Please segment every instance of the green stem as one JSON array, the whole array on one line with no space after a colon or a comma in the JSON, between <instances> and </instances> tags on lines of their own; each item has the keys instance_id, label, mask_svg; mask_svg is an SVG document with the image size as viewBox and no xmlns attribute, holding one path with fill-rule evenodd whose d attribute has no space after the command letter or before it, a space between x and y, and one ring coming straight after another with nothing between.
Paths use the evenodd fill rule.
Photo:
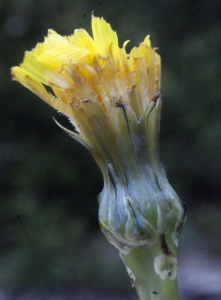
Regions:
<instances>
[{"instance_id":1,"label":"green stem","mask_svg":"<svg viewBox=\"0 0 221 300\"><path fill-rule=\"evenodd\" d=\"M159 254L159 243L151 246L147 245L141 246L137 248L132 249L130 253L126 255L121 253L121 256L125 264L133 285L136 289L138 296L140 300L179 300L179 296L176 275L174 279L168 275L166 279L162 279L160 275L156 273L154 265L154 260ZM170 263L166 262L166 256L163 264L170 266Z\"/></svg>"}]
</instances>

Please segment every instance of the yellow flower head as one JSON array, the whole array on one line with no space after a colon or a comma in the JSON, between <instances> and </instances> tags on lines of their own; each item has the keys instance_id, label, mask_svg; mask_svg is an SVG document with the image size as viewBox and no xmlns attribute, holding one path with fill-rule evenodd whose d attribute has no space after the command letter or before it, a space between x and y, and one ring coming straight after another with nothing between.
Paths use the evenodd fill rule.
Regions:
<instances>
[{"instance_id":1,"label":"yellow flower head","mask_svg":"<svg viewBox=\"0 0 221 300\"><path fill-rule=\"evenodd\" d=\"M122 48L119 47L117 34L104 19L92 16L92 26L93 38L83 29L75 30L74 35L62 37L53 30L49 30L48 35L43 43L39 43L32 51L26 52L23 63L18 67L12 67L12 73L13 79L18 81L50 105L67 116L75 127L73 132L58 125L79 142L89 149L97 162L104 176L104 187L100 197L99 219L101 226L107 237L120 251L125 252L136 246L147 244L155 244L160 236L165 234L176 243L183 223L184 214L180 200L168 182L159 161L158 154L158 136L161 105L160 92L160 57L152 47L148 35L139 46L133 48L128 55L125 49L128 40L124 43ZM52 88L49 94L45 86Z\"/></svg>"},{"instance_id":2,"label":"yellow flower head","mask_svg":"<svg viewBox=\"0 0 221 300\"><path fill-rule=\"evenodd\" d=\"M19 82L57 110L68 116L78 133L69 132L72 136L86 146L95 156L105 160L112 160L105 154L112 151L110 146L115 147L118 118L116 111L120 107L128 107L128 113L132 112L134 121L139 121L154 99L154 95L159 92L160 84L160 57L151 46L148 35L138 47L134 47L128 55L125 49L128 40L124 43L122 48L119 47L117 34L104 19L92 16L92 26L93 38L83 29L76 29L73 35L63 37L52 30L48 30L48 35L43 43L39 43L32 51L26 52L23 63L18 67L12 67L12 73L13 79ZM51 94L44 86L49 86L52 90Z\"/></svg>"}]
</instances>

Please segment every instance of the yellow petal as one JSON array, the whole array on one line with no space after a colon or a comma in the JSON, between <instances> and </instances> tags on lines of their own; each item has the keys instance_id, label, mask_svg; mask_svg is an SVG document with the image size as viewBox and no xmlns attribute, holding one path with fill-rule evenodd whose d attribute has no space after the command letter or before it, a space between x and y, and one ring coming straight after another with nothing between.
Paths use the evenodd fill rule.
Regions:
<instances>
[{"instance_id":1,"label":"yellow petal","mask_svg":"<svg viewBox=\"0 0 221 300\"><path fill-rule=\"evenodd\" d=\"M27 52L25 54L24 60L20 67L30 73L34 79L41 82L44 84L49 85L49 83L58 86L63 89L72 87L71 86L71 78L62 73L61 75L61 70L60 66L56 67L41 63L41 62L36 61L35 48L33 51Z\"/></svg>"},{"instance_id":2,"label":"yellow petal","mask_svg":"<svg viewBox=\"0 0 221 300\"><path fill-rule=\"evenodd\" d=\"M107 49L109 49L111 45L114 45L118 47L118 38L116 32L112 30L111 26L102 18L100 18L92 16L92 29L94 41L97 48L98 53L102 56L107 56Z\"/></svg>"},{"instance_id":3,"label":"yellow petal","mask_svg":"<svg viewBox=\"0 0 221 300\"><path fill-rule=\"evenodd\" d=\"M23 69L19 67L13 67L11 70L12 75L13 79L19 82L24 86L30 90L39 97L51 106L57 110L68 116L70 116L71 112L71 107L66 104L64 105L61 100L48 93L44 86L43 86L41 82L37 81L30 73Z\"/></svg>"},{"instance_id":4,"label":"yellow petal","mask_svg":"<svg viewBox=\"0 0 221 300\"><path fill-rule=\"evenodd\" d=\"M126 46L130 41L131 40L126 40L123 44L123 48L127 47Z\"/></svg>"},{"instance_id":5,"label":"yellow petal","mask_svg":"<svg viewBox=\"0 0 221 300\"><path fill-rule=\"evenodd\" d=\"M148 34L144 40L144 42L147 46L151 47L150 37Z\"/></svg>"},{"instance_id":6,"label":"yellow petal","mask_svg":"<svg viewBox=\"0 0 221 300\"><path fill-rule=\"evenodd\" d=\"M132 48L132 49L129 56L131 58L129 59L134 58L138 58L142 56L142 51L141 53L140 47L136 47Z\"/></svg>"},{"instance_id":7,"label":"yellow petal","mask_svg":"<svg viewBox=\"0 0 221 300\"><path fill-rule=\"evenodd\" d=\"M36 57L37 57L43 53L45 51L52 49L57 46L62 45L67 45L68 43L67 39L66 39L60 35L55 32L54 30L50 29L48 31L48 35L45 39L43 43L38 43L36 49Z\"/></svg>"},{"instance_id":8,"label":"yellow petal","mask_svg":"<svg viewBox=\"0 0 221 300\"><path fill-rule=\"evenodd\" d=\"M117 65L119 58L119 51L120 51L119 47L114 44L112 45L111 46L111 54L113 59L113 63L116 70L117 69Z\"/></svg>"},{"instance_id":9,"label":"yellow petal","mask_svg":"<svg viewBox=\"0 0 221 300\"><path fill-rule=\"evenodd\" d=\"M76 45L89 50L92 52L95 52L96 50L95 44L93 40L89 34L88 34L86 30L82 29L76 29L74 32L74 34L68 37L69 42Z\"/></svg>"},{"instance_id":10,"label":"yellow petal","mask_svg":"<svg viewBox=\"0 0 221 300\"><path fill-rule=\"evenodd\" d=\"M24 60L22 64L20 66L21 68L26 70L29 73L37 80L43 82L41 83L47 84L47 81L44 75L46 68L48 67L36 61L35 48L34 50L29 52L27 50L25 53Z\"/></svg>"},{"instance_id":11,"label":"yellow petal","mask_svg":"<svg viewBox=\"0 0 221 300\"><path fill-rule=\"evenodd\" d=\"M11 70L13 78L13 80L15 80L19 82L27 88L33 92L41 98L47 102L48 97L48 93L44 87L40 82L36 80L34 76L32 76L29 72L25 70L20 67L13 67Z\"/></svg>"},{"instance_id":12,"label":"yellow petal","mask_svg":"<svg viewBox=\"0 0 221 300\"><path fill-rule=\"evenodd\" d=\"M91 51L87 49L84 49L76 45L74 45L70 43L66 44L68 45L59 45L50 50L44 52L39 56L37 57L37 61L51 65L59 66L60 67L64 64L73 63L89 54L91 54Z\"/></svg>"}]
</instances>

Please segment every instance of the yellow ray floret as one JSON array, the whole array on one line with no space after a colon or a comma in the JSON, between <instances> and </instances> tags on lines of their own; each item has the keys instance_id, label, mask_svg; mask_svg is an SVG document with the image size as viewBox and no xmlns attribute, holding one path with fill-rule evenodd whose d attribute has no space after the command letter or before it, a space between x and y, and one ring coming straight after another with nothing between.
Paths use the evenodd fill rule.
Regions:
<instances>
[{"instance_id":1,"label":"yellow ray floret","mask_svg":"<svg viewBox=\"0 0 221 300\"><path fill-rule=\"evenodd\" d=\"M117 34L103 18L99 18L92 16L92 37L83 29L75 30L73 35L64 37L52 30L48 30L48 34L43 43L37 44L36 48L29 52L26 52L23 63L18 67L13 67L12 70L13 79L18 81L50 105L68 116L76 126L80 128L80 120L76 120L78 117L77 112L81 109L84 114L86 110L84 103L85 100L90 100L98 104L107 117L111 117L117 101L121 101L131 106L138 119L143 115L153 96L159 91L160 85L160 57L151 46L149 37L148 35L138 47L133 48L129 54L127 54L125 48L128 41L124 43L122 48L119 47ZM51 94L46 90L44 86L48 86L53 90Z\"/></svg>"}]
</instances>

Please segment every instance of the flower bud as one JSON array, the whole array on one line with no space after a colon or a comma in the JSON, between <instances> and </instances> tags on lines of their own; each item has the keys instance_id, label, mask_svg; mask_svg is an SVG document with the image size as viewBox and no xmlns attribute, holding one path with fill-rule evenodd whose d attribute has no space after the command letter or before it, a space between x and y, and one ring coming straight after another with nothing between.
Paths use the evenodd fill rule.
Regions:
<instances>
[{"instance_id":1,"label":"flower bud","mask_svg":"<svg viewBox=\"0 0 221 300\"><path fill-rule=\"evenodd\" d=\"M121 132L122 138L118 140L118 144L120 151L120 159L122 162L122 173L120 174L115 170L114 165L110 162L107 163L107 173L103 190L99 197L99 219L101 228L108 240L120 250L124 254L129 253L132 248L136 248L142 245L155 245L162 235L169 235L177 246L179 236L185 217L185 210L178 196L168 182L162 166L158 162L157 153L152 154L146 143L146 132L150 132L148 125L149 119L159 107L155 105L148 114L139 121L132 120L131 112L127 115L127 106L120 107L123 112L122 119L118 122L119 126L118 132ZM143 123L147 124L145 128ZM152 122L150 126L154 127ZM125 126L122 125L125 121ZM160 261L161 257L157 260Z\"/></svg>"}]
</instances>

